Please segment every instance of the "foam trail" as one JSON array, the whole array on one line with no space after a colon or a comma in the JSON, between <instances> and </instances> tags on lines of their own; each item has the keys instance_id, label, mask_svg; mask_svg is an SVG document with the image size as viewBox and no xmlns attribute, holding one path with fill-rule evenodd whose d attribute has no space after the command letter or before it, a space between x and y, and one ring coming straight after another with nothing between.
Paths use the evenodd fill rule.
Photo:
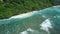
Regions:
<instances>
[{"instance_id":1,"label":"foam trail","mask_svg":"<svg viewBox=\"0 0 60 34\"><path fill-rule=\"evenodd\" d=\"M49 34L49 28L52 28L51 24L49 20L50 19L46 19L41 25L40 23L41 28L39 29L41 29L48 32L48 34Z\"/></svg>"}]
</instances>

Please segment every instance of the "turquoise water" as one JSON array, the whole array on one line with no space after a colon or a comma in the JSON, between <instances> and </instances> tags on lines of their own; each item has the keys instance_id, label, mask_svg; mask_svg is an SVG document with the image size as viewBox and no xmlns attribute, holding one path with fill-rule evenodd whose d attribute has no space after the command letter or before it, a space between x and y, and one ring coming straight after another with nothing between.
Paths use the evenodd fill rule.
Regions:
<instances>
[{"instance_id":1,"label":"turquoise water","mask_svg":"<svg viewBox=\"0 0 60 34\"><path fill-rule=\"evenodd\" d=\"M0 20L0 34L60 34L60 6L55 6L55 7L49 7L50 8L42 9L43 10L33 11L33 12L31 12L32 14L29 14L29 15L24 15L24 16L20 15L18 16L16 15L15 17L13 16L11 18L8 18L8 19L3 19L3 20ZM29 12L30 13L30 12ZM28 14L28 13L27 14ZM17 16L17 17L16 16Z\"/></svg>"}]
</instances>

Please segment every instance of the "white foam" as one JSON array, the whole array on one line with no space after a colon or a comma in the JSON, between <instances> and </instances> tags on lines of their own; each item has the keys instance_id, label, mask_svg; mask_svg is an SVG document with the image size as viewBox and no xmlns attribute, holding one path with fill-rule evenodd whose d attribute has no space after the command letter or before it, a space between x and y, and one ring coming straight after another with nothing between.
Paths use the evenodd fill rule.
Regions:
<instances>
[{"instance_id":1,"label":"white foam","mask_svg":"<svg viewBox=\"0 0 60 34\"><path fill-rule=\"evenodd\" d=\"M43 23L39 25L42 27L39 28L45 31L49 34L50 32L49 33L49 28L52 28L51 23L49 19L47 19L43 22L41 22ZM28 31L33 32L39 32L34 30L33 30L30 28L29 27L26 31L20 32L23 34L28 34L27 30ZM43 31L43 33L44 33L44 32Z\"/></svg>"},{"instance_id":2,"label":"white foam","mask_svg":"<svg viewBox=\"0 0 60 34\"><path fill-rule=\"evenodd\" d=\"M32 33L36 33L36 34L41 32L34 30L30 28L28 28L28 29L20 33L21 34L29 34L30 31ZM28 32L28 31L29 31L29 32Z\"/></svg>"},{"instance_id":3,"label":"white foam","mask_svg":"<svg viewBox=\"0 0 60 34\"><path fill-rule=\"evenodd\" d=\"M28 29L20 33L21 34L28 34L27 30L28 31L33 32L35 31L30 28L28 28Z\"/></svg>"},{"instance_id":4,"label":"white foam","mask_svg":"<svg viewBox=\"0 0 60 34\"><path fill-rule=\"evenodd\" d=\"M29 31L33 32L35 31L30 28L28 28L27 31Z\"/></svg>"},{"instance_id":5,"label":"white foam","mask_svg":"<svg viewBox=\"0 0 60 34\"><path fill-rule=\"evenodd\" d=\"M10 17L13 18L25 18L30 16L34 14L35 12L36 14L36 11L32 11L32 12L25 13L14 16Z\"/></svg>"},{"instance_id":6,"label":"white foam","mask_svg":"<svg viewBox=\"0 0 60 34\"><path fill-rule=\"evenodd\" d=\"M43 29L43 30L48 32L49 34L49 28L52 28L51 24L49 20L50 19L46 19L41 25L40 23L41 28L39 29Z\"/></svg>"},{"instance_id":7,"label":"white foam","mask_svg":"<svg viewBox=\"0 0 60 34\"><path fill-rule=\"evenodd\" d=\"M28 34L27 31L24 31L19 34Z\"/></svg>"},{"instance_id":8,"label":"white foam","mask_svg":"<svg viewBox=\"0 0 60 34\"><path fill-rule=\"evenodd\" d=\"M56 5L58 6L52 6L55 7L60 7L60 5Z\"/></svg>"}]
</instances>

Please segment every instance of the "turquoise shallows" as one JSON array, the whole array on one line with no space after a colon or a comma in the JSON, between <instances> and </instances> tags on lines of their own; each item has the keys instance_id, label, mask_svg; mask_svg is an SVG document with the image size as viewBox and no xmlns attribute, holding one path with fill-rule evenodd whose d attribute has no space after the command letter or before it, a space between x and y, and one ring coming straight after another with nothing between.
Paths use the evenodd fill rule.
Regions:
<instances>
[{"instance_id":1,"label":"turquoise shallows","mask_svg":"<svg viewBox=\"0 0 60 34\"><path fill-rule=\"evenodd\" d=\"M24 31L26 31L29 33L27 34L60 34L60 6L55 6L51 7L44 9L36 11L31 12L21 15L16 16L12 16L12 17L8 19L4 19L0 20L0 34L19 34ZM34 32L28 31L26 30L29 28L30 28L35 31L32 31Z\"/></svg>"}]
</instances>

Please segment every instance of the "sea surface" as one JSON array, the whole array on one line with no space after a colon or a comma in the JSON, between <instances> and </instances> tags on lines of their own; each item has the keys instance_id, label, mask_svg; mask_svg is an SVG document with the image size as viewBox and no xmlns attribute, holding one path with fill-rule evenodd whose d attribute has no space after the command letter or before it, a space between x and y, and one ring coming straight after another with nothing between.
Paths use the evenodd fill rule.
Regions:
<instances>
[{"instance_id":1,"label":"sea surface","mask_svg":"<svg viewBox=\"0 0 60 34\"><path fill-rule=\"evenodd\" d=\"M1 19L0 22L0 34L60 34L60 6L51 6L53 7L46 8L41 10L35 11L30 12L21 14L19 15L13 16L7 19Z\"/></svg>"}]
</instances>

